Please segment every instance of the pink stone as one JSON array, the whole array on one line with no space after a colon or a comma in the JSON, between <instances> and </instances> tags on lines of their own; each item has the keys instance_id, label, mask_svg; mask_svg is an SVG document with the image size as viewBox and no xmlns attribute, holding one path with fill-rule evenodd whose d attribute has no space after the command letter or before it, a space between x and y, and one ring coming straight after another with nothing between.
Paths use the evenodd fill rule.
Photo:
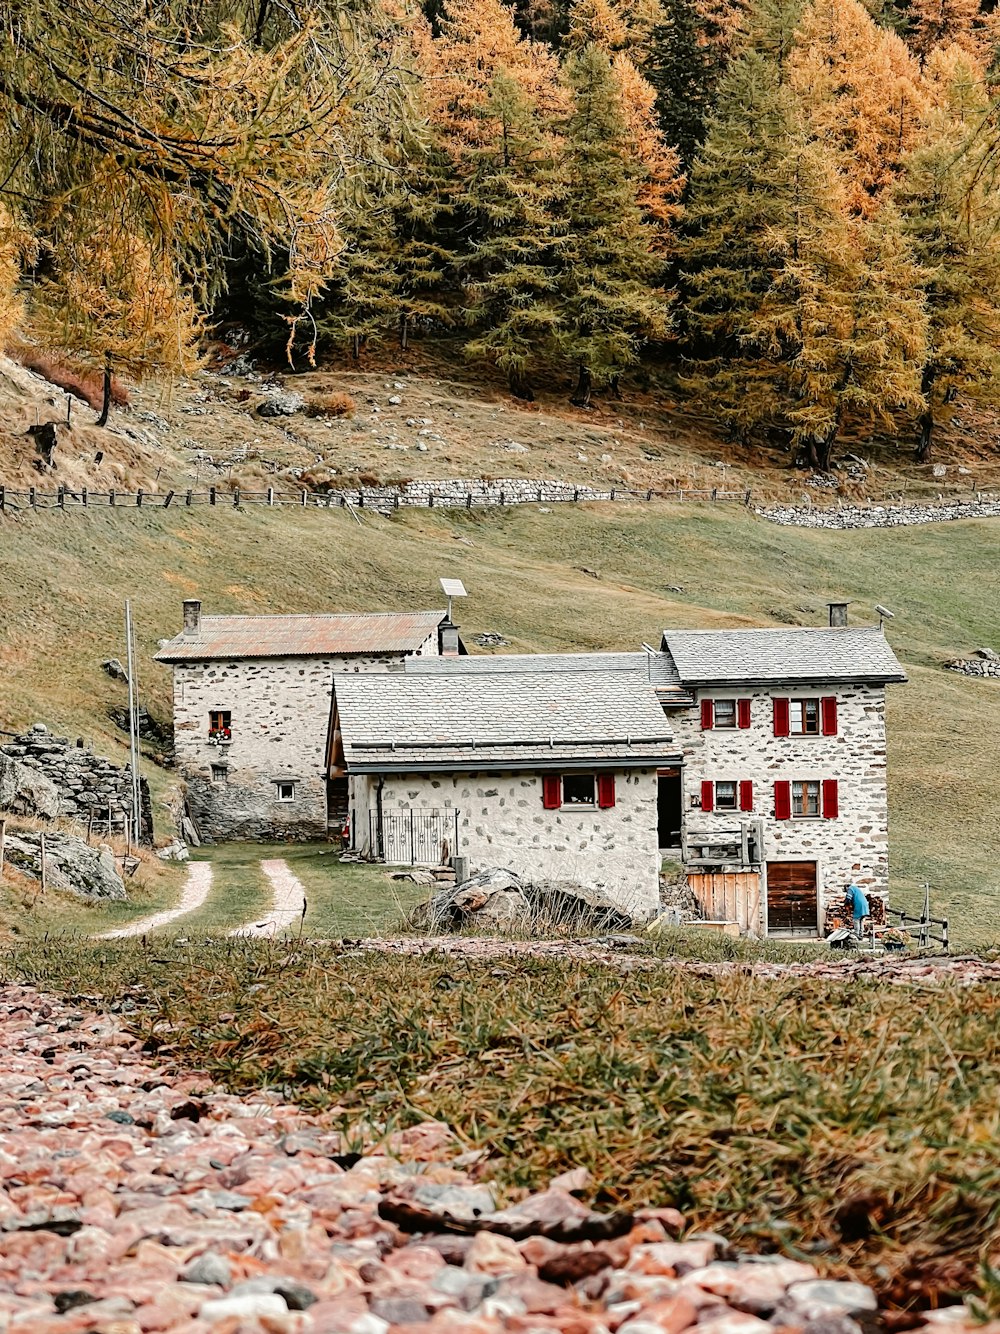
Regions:
<instances>
[{"instance_id":1,"label":"pink stone","mask_svg":"<svg viewBox=\"0 0 1000 1334\"><path fill-rule=\"evenodd\" d=\"M465 1258L465 1268L473 1272L494 1276L508 1275L525 1269L527 1264L516 1243L507 1237L487 1232L478 1232Z\"/></svg>"}]
</instances>

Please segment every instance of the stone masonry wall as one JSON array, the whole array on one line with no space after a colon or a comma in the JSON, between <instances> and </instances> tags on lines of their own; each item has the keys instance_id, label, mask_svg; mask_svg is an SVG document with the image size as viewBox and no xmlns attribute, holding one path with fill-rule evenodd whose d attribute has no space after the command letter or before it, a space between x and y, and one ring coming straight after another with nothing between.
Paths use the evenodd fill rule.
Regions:
<instances>
[{"instance_id":1,"label":"stone masonry wall","mask_svg":"<svg viewBox=\"0 0 1000 1334\"><path fill-rule=\"evenodd\" d=\"M740 820L763 819L765 860L816 860L821 917L827 903L839 900L852 879L867 891L884 893L888 887L888 817L886 775L885 695L883 687L842 686L838 689L702 690L698 698L751 698L751 726L747 729L701 729L699 706L670 716L676 739L683 749L683 816L687 830L699 834L717 829L738 827ZM837 735L774 737L772 697L810 698L837 693L838 727ZM774 781L838 779L838 817L779 820L774 818ZM701 781L752 780L754 811L701 811Z\"/></svg>"},{"instance_id":2,"label":"stone masonry wall","mask_svg":"<svg viewBox=\"0 0 1000 1334\"><path fill-rule=\"evenodd\" d=\"M656 771L652 769L616 771L616 806L607 809L568 807L552 810L542 808L542 775L530 772L475 772L452 774L386 776L382 794L383 811L413 810L459 810L459 855L468 858L471 873L491 867L506 867L525 879L565 880L605 892L617 905L641 920L657 910L659 902ZM362 776L353 780L352 823L358 848L367 851L369 830L368 809L375 809L375 779Z\"/></svg>"},{"instance_id":3,"label":"stone masonry wall","mask_svg":"<svg viewBox=\"0 0 1000 1334\"><path fill-rule=\"evenodd\" d=\"M973 500L923 504L893 504L862 506L843 506L835 508L815 508L807 506L778 506L760 507L755 510L761 516L778 525L831 529L879 528L903 526L914 526L955 520L1000 517L1000 500L979 498Z\"/></svg>"},{"instance_id":4,"label":"stone masonry wall","mask_svg":"<svg viewBox=\"0 0 1000 1334\"><path fill-rule=\"evenodd\" d=\"M385 670L402 658L402 654L367 657L284 658L175 664L174 670L174 726L176 766L186 782L189 806L202 837L207 840L325 838L327 833L326 762L334 673ZM218 709L231 712L232 741L219 746L209 740L209 713ZM278 781L295 783L294 801L278 800ZM436 632L418 652L437 654Z\"/></svg>"},{"instance_id":5,"label":"stone masonry wall","mask_svg":"<svg viewBox=\"0 0 1000 1334\"><path fill-rule=\"evenodd\" d=\"M126 812L132 812L131 766L120 767L89 749L74 744L68 737L52 735L44 724L37 723L28 732L0 747L0 752L30 769L38 771L56 787L59 796L58 816L86 824L93 809L96 829L105 829L110 805L114 829L121 831ZM142 798L144 835L151 842L152 826L148 789L143 782Z\"/></svg>"}]
</instances>

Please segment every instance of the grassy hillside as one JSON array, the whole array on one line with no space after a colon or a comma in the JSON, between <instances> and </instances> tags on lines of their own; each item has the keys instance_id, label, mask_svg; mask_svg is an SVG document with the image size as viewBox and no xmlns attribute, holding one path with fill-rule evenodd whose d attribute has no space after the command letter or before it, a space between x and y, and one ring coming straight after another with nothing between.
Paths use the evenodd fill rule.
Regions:
<instances>
[{"instance_id":1,"label":"grassy hillside","mask_svg":"<svg viewBox=\"0 0 1000 1334\"><path fill-rule=\"evenodd\" d=\"M910 684L890 692L890 747L894 885L897 901L915 898L925 878L933 887L935 908L951 914L957 940L990 939L1000 931L1000 850L995 809L998 682L965 679L942 671L943 660L983 643L1000 646L1000 622L993 593L1000 554L1000 525L980 522L888 531L820 532L776 528L737 507L617 506L530 508L500 513L412 512L390 520L367 514L362 525L342 511L47 512L0 524L0 727L14 728L41 718L124 758L126 741L107 718L107 709L123 703L123 688L100 671L101 658L122 655L122 602L131 596L142 642L141 690L153 714L169 718L169 675L147 659L158 639L177 632L183 596L200 595L209 611L365 609L440 605L437 577L457 574L471 591L460 611L466 638L485 630L500 631L515 648L535 650L631 647L656 640L662 626L764 623L823 624L827 597L854 599L853 618L863 622L877 600L897 611L889 636L910 673ZM162 797L173 775L152 769L153 790Z\"/></svg>"}]
</instances>

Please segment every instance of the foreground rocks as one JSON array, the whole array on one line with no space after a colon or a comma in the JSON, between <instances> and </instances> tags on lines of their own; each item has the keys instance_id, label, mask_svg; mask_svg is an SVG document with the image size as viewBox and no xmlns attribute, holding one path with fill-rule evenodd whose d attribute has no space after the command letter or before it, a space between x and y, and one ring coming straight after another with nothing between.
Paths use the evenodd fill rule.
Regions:
<instances>
[{"instance_id":1,"label":"foreground rocks","mask_svg":"<svg viewBox=\"0 0 1000 1334\"><path fill-rule=\"evenodd\" d=\"M586 1172L570 1171L540 1194L499 1210L490 1187L474 1178L481 1155L463 1151L444 1124L429 1122L394 1135L379 1149L360 1157L320 1122L266 1094L246 1100L206 1088L203 1077L164 1072L145 1060L137 1042L112 1019L85 1012L27 988L5 987L0 999L0 1329L6 1334L386 1334L410 1330L590 1334L789 1334L862 1334L876 1309L875 1295L862 1284L823 1280L811 1264L774 1257L733 1257L724 1239L710 1234L678 1240L684 1220L672 1209L600 1214L573 1196L587 1185Z\"/></svg>"},{"instance_id":2,"label":"foreground rocks","mask_svg":"<svg viewBox=\"0 0 1000 1334\"><path fill-rule=\"evenodd\" d=\"M62 832L46 832L45 837L45 872L48 887L64 890L92 900L123 900L128 896L113 852L108 845L91 846L82 838ZM42 835L39 831L8 829L5 841L5 859L11 865L40 882L42 877Z\"/></svg>"},{"instance_id":3,"label":"foreground rocks","mask_svg":"<svg viewBox=\"0 0 1000 1334\"><path fill-rule=\"evenodd\" d=\"M489 868L438 892L412 914L411 924L421 929L460 931L467 928L490 930L535 927L541 933L554 927L569 927L574 929L624 931L633 925L632 919L600 891L561 881L525 882L507 868Z\"/></svg>"}]
</instances>

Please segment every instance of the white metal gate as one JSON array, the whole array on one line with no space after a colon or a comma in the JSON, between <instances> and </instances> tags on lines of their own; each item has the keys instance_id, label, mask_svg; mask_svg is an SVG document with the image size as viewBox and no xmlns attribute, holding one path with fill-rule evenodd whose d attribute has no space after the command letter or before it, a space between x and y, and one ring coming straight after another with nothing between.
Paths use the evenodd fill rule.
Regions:
<instances>
[{"instance_id":1,"label":"white metal gate","mask_svg":"<svg viewBox=\"0 0 1000 1334\"><path fill-rule=\"evenodd\" d=\"M390 865L446 865L457 852L459 813L457 809L432 810L399 809L393 810L371 811L371 846L381 860Z\"/></svg>"}]
</instances>

